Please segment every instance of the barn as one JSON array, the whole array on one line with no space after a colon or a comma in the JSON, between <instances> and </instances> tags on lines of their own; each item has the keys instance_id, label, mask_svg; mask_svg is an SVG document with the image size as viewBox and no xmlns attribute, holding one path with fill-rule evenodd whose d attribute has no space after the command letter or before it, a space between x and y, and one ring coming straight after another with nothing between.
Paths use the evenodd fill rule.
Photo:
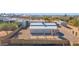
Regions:
<instances>
[{"instance_id":1,"label":"barn","mask_svg":"<svg viewBox=\"0 0 79 59\"><path fill-rule=\"evenodd\" d=\"M40 22L34 22L30 23L30 28L29 26L30 32L31 34L40 35L57 35L58 31L58 27L57 27L56 23L52 23Z\"/></svg>"}]
</instances>

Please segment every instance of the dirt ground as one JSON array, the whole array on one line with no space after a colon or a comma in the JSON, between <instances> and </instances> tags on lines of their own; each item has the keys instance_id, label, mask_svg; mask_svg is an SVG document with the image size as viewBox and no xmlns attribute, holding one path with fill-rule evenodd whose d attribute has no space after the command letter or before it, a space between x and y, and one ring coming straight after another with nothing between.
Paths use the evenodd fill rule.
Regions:
<instances>
[{"instance_id":1,"label":"dirt ground","mask_svg":"<svg viewBox=\"0 0 79 59\"><path fill-rule=\"evenodd\" d=\"M0 37L3 37L12 32L13 31L0 31Z\"/></svg>"}]
</instances>

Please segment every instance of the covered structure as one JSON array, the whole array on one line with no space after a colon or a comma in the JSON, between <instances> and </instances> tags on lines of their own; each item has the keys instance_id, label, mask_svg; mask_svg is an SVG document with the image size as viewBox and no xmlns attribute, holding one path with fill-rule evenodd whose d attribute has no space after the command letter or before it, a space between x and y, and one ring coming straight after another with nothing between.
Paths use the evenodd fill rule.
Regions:
<instances>
[{"instance_id":1,"label":"covered structure","mask_svg":"<svg viewBox=\"0 0 79 59\"><path fill-rule=\"evenodd\" d=\"M58 27L57 27L56 23L51 23L41 22L38 22L34 23L30 23L30 32L31 34L42 35L57 35L58 31Z\"/></svg>"}]
</instances>

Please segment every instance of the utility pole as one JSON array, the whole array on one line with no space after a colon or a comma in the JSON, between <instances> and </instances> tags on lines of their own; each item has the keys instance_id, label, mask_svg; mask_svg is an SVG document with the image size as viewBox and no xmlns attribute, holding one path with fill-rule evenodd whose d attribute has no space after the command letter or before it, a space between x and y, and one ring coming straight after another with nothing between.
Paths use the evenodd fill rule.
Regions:
<instances>
[{"instance_id":1,"label":"utility pole","mask_svg":"<svg viewBox=\"0 0 79 59\"><path fill-rule=\"evenodd\" d=\"M31 21L31 16L30 14L29 20Z\"/></svg>"}]
</instances>

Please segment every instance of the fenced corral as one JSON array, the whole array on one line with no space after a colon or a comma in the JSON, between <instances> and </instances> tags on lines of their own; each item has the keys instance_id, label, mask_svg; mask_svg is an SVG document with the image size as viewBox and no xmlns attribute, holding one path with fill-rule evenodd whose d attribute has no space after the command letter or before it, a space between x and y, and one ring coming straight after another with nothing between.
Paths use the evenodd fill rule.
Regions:
<instances>
[{"instance_id":1,"label":"fenced corral","mask_svg":"<svg viewBox=\"0 0 79 59\"><path fill-rule=\"evenodd\" d=\"M16 35L22 28L23 27L21 27L17 29L13 32L3 38L4 40L9 39Z\"/></svg>"},{"instance_id":2,"label":"fenced corral","mask_svg":"<svg viewBox=\"0 0 79 59\"><path fill-rule=\"evenodd\" d=\"M15 31L11 33L3 39L1 41L1 45L3 45L7 46L8 44L8 46L13 45L14 46L27 45L25 46L30 45L55 45L60 46L58 45L63 46L64 45L65 46L69 46L70 44L71 43L67 40L53 40L41 39L25 39L27 40L23 39L15 39L17 38L11 39L11 38L15 36L16 36L16 35L22 28L21 26L20 28L15 30Z\"/></svg>"},{"instance_id":3,"label":"fenced corral","mask_svg":"<svg viewBox=\"0 0 79 59\"><path fill-rule=\"evenodd\" d=\"M11 46L9 45L17 46L24 45L28 46L26 45L55 45L59 46L57 45L64 46L62 45L66 46L69 46L70 44L71 43L67 40L40 40L36 39L38 40L34 39L30 40L31 39L25 40L21 39L17 40L19 39L12 39L14 40L10 40L7 45ZM3 40L2 42L4 42Z\"/></svg>"},{"instance_id":4,"label":"fenced corral","mask_svg":"<svg viewBox=\"0 0 79 59\"><path fill-rule=\"evenodd\" d=\"M71 43L67 40L54 40L40 39L16 39L18 38L10 39L13 37L17 35L18 33L22 28L23 27L19 27L19 28L15 30L15 31L11 33L7 36L1 40L1 45L9 46L13 45L14 46L19 46L23 45L21 46L27 45L25 46L30 45L55 45L60 46L58 45L62 46L64 45L65 46L69 46L70 44ZM26 29L28 28L27 26Z\"/></svg>"},{"instance_id":5,"label":"fenced corral","mask_svg":"<svg viewBox=\"0 0 79 59\"><path fill-rule=\"evenodd\" d=\"M2 45L2 40L0 40L0 45Z\"/></svg>"}]
</instances>

